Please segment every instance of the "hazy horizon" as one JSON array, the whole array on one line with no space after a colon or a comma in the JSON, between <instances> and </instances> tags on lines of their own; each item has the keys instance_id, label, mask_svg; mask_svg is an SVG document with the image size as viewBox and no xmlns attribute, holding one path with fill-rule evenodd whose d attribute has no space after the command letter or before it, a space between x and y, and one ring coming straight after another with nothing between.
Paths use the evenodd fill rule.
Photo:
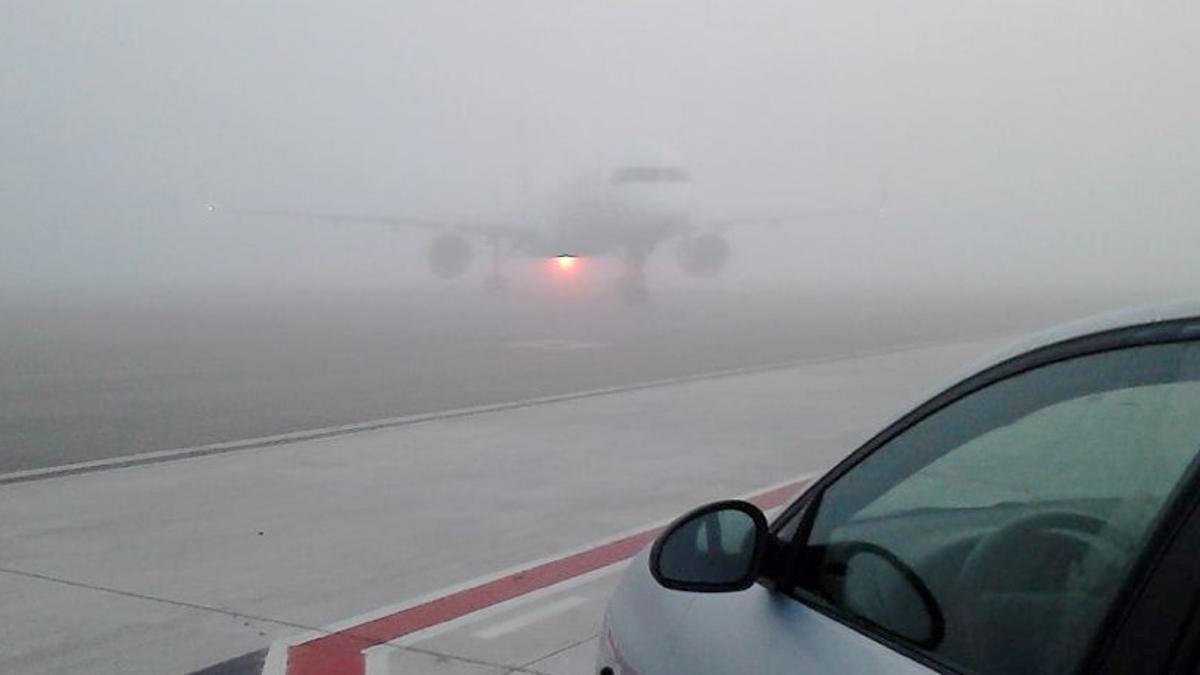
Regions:
<instances>
[{"instance_id":1,"label":"hazy horizon","mask_svg":"<svg viewBox=\"0 0 1200 675\"><path fill-rule=\"evenodd\" d=\"M521 219L540 196L578 169L646 144L672 149L695 175L700 215L777 215L812 208L873 204L881 176L888 182L888 212L884 220L731 230L734 257L721 285L757 287L1072 288L1142 288L1180 295L1199 285L1196 176L1200 176L1200 96L1193 85L1195 4L1026 2L975 8L952 2L817 4L547 3L279 3L201 2L13 3L0 10L4 88L0 284L14 293L49 289L388 287L425 283L427 234L366 226L248 219L204 212L207 202L383 214L470 214ZM678 276L670 241L652 260L652 274L667 280ZM477 286L484 266L478 263L459 286Z\"/></svg>"}]
</instances>

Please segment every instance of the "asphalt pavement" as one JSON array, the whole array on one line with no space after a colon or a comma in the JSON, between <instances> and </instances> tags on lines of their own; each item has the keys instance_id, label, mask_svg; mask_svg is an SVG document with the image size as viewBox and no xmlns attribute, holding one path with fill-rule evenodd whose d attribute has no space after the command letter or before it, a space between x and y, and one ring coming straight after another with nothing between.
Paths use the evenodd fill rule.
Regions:
<instances>
[{"instance_id":1,"label":"asphalt pavement","mask_svg":"<svg viewBox=\"0 0 1200 675\"><path fill-rule=\"evenodd\" d=\"M991 340L860 357L552 402L222 454L0 486L0 598L0 672L60 672L187 673L223 663L226 673L257 669L262 650L276 644L302 645L350 625L401 614L414 598L434 598L538 561L555 560L623 533L642 531L706 500L754 492L833 463L905 406L996 344ZM499 605L469 632L417 635L418 644L379 642L361 663L391 672L564 672L554 657L584 663L607 594L603 588L545 586L536 606ZM276 673L288 660L278 656L262 665Z\"/></svg>"},{"instance_id":2,"label":"asphalt pavement","mask_svg":"<svg viewBox=\"0 0 1200 675\"><path fill-rule=\"evenodd\" d=\"M647 305L630 307L605 294L576 297L484 297L475 289L225 293L22 297L0 299L5 338L0 341L0 474L467 407L499 403L741 367L869 353L898 346L953 341L1025 331L1122 303L1092 298L870 294L700 289L660 291Z\"/></svg>"},{"instance_id":3,"label":"asphalt pavement","mask_svg":"<svg viewBox=\"0 0 1200 675\"><path fill-rule=\"evenodd\" d=\"M525 579L533 561L558 560L588 546L649 527L709 499L745 494L828 467L919 395L1008 336L1108 307L1114 302L1055 298L923 298L906 303L880 296L691 292L663 293L646 306L626 307L603 297L487 300L467 293L401 293L206 299L54 300L4 305L9 331L0 346L0 542L0 672L287 673L290 653L312 653L341 627L406 617L413 600L492 583L506 570ZM557 580L408 633L341 654L370 672L574 672L590 661L600 612L621 560L600 557L606 563L576 580ZM173 452L223 443L218 452ZM134 463L131 453L163 452ZM63 464L93 463L65 474Z\"/></svg>"}]
</instances>

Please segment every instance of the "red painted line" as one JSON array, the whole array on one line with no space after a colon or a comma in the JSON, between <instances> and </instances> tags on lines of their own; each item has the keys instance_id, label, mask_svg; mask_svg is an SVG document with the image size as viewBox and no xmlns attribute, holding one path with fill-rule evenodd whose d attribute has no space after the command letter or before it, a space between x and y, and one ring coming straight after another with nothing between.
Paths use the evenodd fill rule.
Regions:
<instances>
[{"instance_id":1,"label":"red painted line","mask_svg":"<svg viewBox=\"0 0 1200 675\"><path fill-rule=\"evenodd\" d=\"M286 675L363 675L365 668L363 650L382 644L591 572L631 557L651 542L662 529L658 526L587 550L547 562L372 620L290 647L287 653ZM748 500L765 511L783 505L796 495L811 480L805 479L753 496Z\"/></svg>"}]
</instances>

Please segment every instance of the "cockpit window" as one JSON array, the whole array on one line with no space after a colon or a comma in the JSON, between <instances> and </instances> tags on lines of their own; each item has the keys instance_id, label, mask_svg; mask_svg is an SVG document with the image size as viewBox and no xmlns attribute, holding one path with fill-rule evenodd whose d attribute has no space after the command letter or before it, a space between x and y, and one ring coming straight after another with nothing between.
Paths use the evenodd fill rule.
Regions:
<instances>
[{"instance_id":1,"label":"cockpit window","mask_svg":"<svg viewBox=\"0 0 1200 675\"><path fill-rule=\"evenodd\" d=\"M613 173L612 184L635 183L680 182L687 182L690 178L683 168L671 167L629 166L619 168Z\"/></svg>"}]
</instances>

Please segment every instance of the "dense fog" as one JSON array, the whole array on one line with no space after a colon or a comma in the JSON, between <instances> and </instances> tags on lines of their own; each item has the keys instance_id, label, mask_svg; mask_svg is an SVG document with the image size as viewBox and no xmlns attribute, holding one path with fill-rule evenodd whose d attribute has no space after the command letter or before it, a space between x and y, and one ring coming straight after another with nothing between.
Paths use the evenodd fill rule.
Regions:
<instances>
[{"instance_id":1,"label":"dense fog","mask_svg":"<svg viewBox=\"0 0 1200 675\"><path fill-rule=\"evenodd\" d=\"M612 673L793 672L914 672L928 665L979 672L1071 671L1076 647L1147 642L1139 667L1189 657L1195 645L1163 629L1194 595L1185 584L1163 611L1142 611L1172 584L1191 543L1189 518L1197 413L1193 308L1154 316L1192 321L1145 326L1147 314L1031 340L1032 333L1098 312L1195 295L1200 285L1200 98L1197 0L845 0L0 0L0 673ZM771 530L726 503L673 533L662 525L701 504L739 495L780 518ZM948 389L1016 340L1051 348L990 371L1000 380ZM696 590L741 592L692 598L657 586L649 568L671 558ZM665 530L668 544L629 565L630 556ZM935 404L885 426L942 390ZM1122 324L1131 331L1077 339Z\"/></svg>"},{"instance_id":2,"label":"dense fog","mask_svg":"<svg viewBox=\"0 0 1200 675\"><path fill-rule=\"evenodd\" d=\"M789 222L773 228L748 225L727 231L733 254L723 276L700 287L996 289L1150 289L1150 295L1187 295L1200 279L1196 264L1200 132L1194 30L1200 11L1193 2L1017 2L694 3L684 2L590 2L282 3L198 2L6 3L0 10L3 105L0 109L0 284L9 296L40 290L386 288L432 283L425 260L430 232L206 212L207 203L350 213L487 219L548 226L537 205L577 170L612 162L629 148L664 148L682 158L694 178L697 224L709 218L786 216L814 209L873 208L886 191L882 216ZM651 257L651 283L683 285L668 241ZM469 273L448 286L475 293L483 276L482 250Z\"/></svg>"}]
</instances>

